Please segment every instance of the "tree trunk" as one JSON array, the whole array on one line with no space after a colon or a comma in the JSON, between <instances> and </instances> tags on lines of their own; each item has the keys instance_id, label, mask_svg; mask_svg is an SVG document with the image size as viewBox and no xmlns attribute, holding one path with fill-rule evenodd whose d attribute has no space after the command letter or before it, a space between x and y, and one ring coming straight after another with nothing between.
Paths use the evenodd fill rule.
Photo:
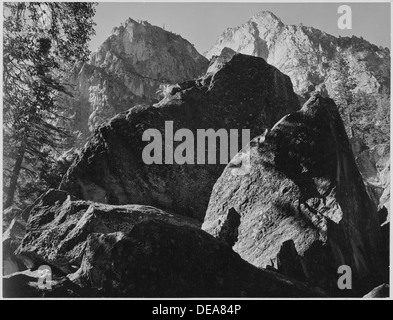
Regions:
<instances>
[{"instance_id":1,"label":"tree trunk","mask_svg":"<svg viewBox=\"0 0 393 320\"><path fill-rule=\"evenodd\" d=\"M9 207L13 204L14 200L17 183L21 169L25 154L25 147L21 146L14 166L7 194L7 198L5 203L4 208L5 209Z\"/></svg>"},{"instance_id":2,"label":"tree trunk","mask_svg":"<svg viewBox=\"0 0 393 320\"><path fill-rule=\"evenodd\" d=\"M354 136L354 130L352 124L352 117L350 112L348 109L347 113L348 111L348 123L350 131L350 138L353 138Z\"/></svg>"}]
</instances>

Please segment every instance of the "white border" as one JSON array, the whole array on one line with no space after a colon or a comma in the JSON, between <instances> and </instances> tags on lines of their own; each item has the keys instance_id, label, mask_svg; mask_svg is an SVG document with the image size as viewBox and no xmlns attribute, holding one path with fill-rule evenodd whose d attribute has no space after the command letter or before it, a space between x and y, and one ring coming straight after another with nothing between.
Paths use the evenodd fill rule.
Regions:
<instances>
[{"instance_id":1,"label":"white border","mask_svg":"<svg viewBox=\"0 0 393 320\"><path fill-rule=\"evenodd\" d=\"M187 1L174 0L170 1L155 0L133 1L122 0L112 1L95 1L87 0L83 1L77 0L65 0L64 2L125 2L174 3L207 3L211 2L218 3L340 3L344 4L349 3L390 3L391 15L391 22L392 24L393 6L390 0L371 1L363 0L330 1L316 0L312 1L302 0L278 0L274 1L262 0L249 0L245 1L223 0L207 1L209 0ZM232 301L230 300L240 301L255 300L365 300L361 298L281 298L277 299L273 298L98 298L98 300L102 299L107 300L143 300L164 301L173 300L196 301L206 301L213 300ZM96 298L36 298L32 299L26 298L20 298L16 299L6 298L6 300L70 300L96 300ZM3 132L2 128L3 122L3 112L0 113L0 151L1 161L3 158ZM392 155L393 148L392 143L393 118L392 111L392 99L391 97L390 128L390 148L391 146L390 154ZM392 255L393 251L392 242L393 237L391 223L390 225L390 265L392 265ZM3 82L3 56L1 53L0 77L1 85ZM0 40L3 44L3 21L1 21L0 28ZM0 191L3 195L3 175L0 176ZM393 290L390 285L390 298L380 300L393 300ZM0 282L0 299L3 299L2 280ZM390 283L392 282L393 276L393 271L390 267ZM0 251L0 259L3 264L2 245ZM3 110L3 99L1 98L0 106L2 112ZM3 160L0 163L0 171L3 172ZM1 97L3 97L3 84L0 89ZM391 79L391 94L393 91L393 79ZM1 216L3 211L1 200L0 204ZM390 201L390 212L392 212L393 205ZM3 18L3 2L1 2L2 16ZM20 2L15 0L9 0L6 2ZM393 42L392 31L391 33L391 45ZM35 2L45 2L41 0L36 0ZM392 75L392 66L389 74ZM389 179L392 183L392 174ZM33 2L30 0L24 2ZM1 225L3 223L1 218ZM3 233L1 228L1 235Z\"/></svg>"}]
</instances>

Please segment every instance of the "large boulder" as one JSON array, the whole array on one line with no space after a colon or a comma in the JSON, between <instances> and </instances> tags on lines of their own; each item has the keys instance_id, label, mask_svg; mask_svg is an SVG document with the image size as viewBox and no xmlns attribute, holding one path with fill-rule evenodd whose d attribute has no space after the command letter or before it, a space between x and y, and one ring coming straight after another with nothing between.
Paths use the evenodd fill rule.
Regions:
<instances>
[{"instance_id":1,"label":"large boulder","mask_svg":"<svg viewBox=\"0 0 393 320\"><path fill-rule=\"evenodd\" d=\"M293 91L289 78L260 58L237 54L228 61L210 70L204 77L168 88L166 97L158 104L151 106L138 106L119 114L110 121L97 129L94 135L66 174L60 187L81 199L111 204L125 204L134 203L151 205L195 218L202 222L203 220L213 185L227 164L196 164L198 151L193 154L194 164L146 164L142 158L142 153L148 142L141 140L146 129L157 129L162 135L162 159L165 155L165 122L173 121L173 132L182 128L190 129L197 142L197 129L226 129L229 137L229 129L236 129L241 136L243 129L250 129L251 138L260 134L265 128L269 128L284 115L300 108L297 98ZM222 150L227 156L228 152L217 142L217 156ZM174 149L181 143L174 141Z\"/></svg>"},{"instance_id":2,"label":"large boulder","mask_svg":"<svg viewBox=\"0 0 393 320\"><path fill-rule=\"evenodd\" d=\"M42 265L49 265L58 271L67 274L76 271L76 266L80 265L85 250L86 240L91 233L99 233L128 232L133 229L136 223L153 218L157 220L162 219L172 221L172 224L187 224L193 226L197 226L196 222L189 218L184 217L180 220L177 216L171 215L153 207L134 205L112 207L104 204L94 203L88 201L74 200L72 196L63 191L51 189L43 195L30 210L30 214L26 228L26 234L16 252L17 257L29 268L36 268Z\"/></svg>"},{"instance_id":3,"label":"large boulder","mask_svg":"<svg viewBox=\"0 0 393 320\"><path fill-rule=\"evenodd\" d=\"M43 265L51 267L54 291L50 292L37 288L38 277L25 272L7 276L5 283L9 291L8 296L84 296L107 297L314 297L325 296L322 291L288 278L277 273L256 268L240 258L226 243L216 239L198 228L196 224L189 218L168 213L152 207L137 205L113 206L86 201L72 200L70 196L57 190L50 190L43 196L51 200L52 204L42 201L31 209L27 227L27 233L16 254L32 269L36 269Z\"/></svg>"},{"instance_id":4,"label":"large boulder","mask_svg":"<svg viewBox=\"0 0 393 320\"><path fill-rule=\"evenodd\" d=\"M283 118L274 127L252 141L250 146L237 155L227 167L214 186L205 220L202 228L219 239L223 228L228 225L229 213L234 210L240 215L240 222L233 234L238 234L233 248L245 260L260 268L269 266L302 279L304 277L324 288L334 295L345 295L360 296L370 290L381 282L381 237L377 219L376 207L368 196L357 168L343 124L333 100L314 94L301 110ZM338 269L340 265L347 265L351 267L353 279L353 290L341 291L337 289ZM238 170L236 163L248 158L251 162L245 175L234 174L234 170Z\"/></svg>"}]
</instances>

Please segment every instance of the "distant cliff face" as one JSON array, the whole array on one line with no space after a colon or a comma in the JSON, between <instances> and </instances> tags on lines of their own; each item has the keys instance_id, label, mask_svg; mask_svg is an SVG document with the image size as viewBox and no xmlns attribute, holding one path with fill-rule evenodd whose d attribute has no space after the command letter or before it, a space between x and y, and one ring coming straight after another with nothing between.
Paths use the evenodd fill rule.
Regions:
<instances>
[{"instance_id":1,"label":"distant cliff face","mask_svg":"<svg viewBox=\"0 0 393 320\"><path fill-rule=\"evenodd\" d=\"M316 89L328 93L331 98L335 96L334 82L337 76L332 62L337 57L337 52L341 52L348 64L351 75L356 79L356 89L368 93L377 93L384 88L388 89L390 85L390 51L371 44L361 38L354 37L350 38L346 37L337 38L324 32L311 27L286 25L271 12L263 11L253 16L248 22L238 27L226 29L213 46L205 55L208 59L221 54L222 49L226 47L240 53L261 57L290 77L296 93L300 95L304 95Z\"/></svg>"},{"instance_id":2,"label":"distant cliff face","mask_svg":"<svg viewBox=\"0 0 393 320\"><path fill-rule=\"evenodd\" d=\"M108 39L92 54L89 62L76 66L71 75L71 83L75 85L75 98L72 102L75 110L73 129L88 134L104 121L122 111L127 110L136 104L153 102L159 99L157 92L161 83L176 83L195 78L204 74L208 66L208 60L198 53L191 43L177 35L145 22L137 22L129 18L124 24L119 27L114 28Z\"/></svg>"}]
</instances>

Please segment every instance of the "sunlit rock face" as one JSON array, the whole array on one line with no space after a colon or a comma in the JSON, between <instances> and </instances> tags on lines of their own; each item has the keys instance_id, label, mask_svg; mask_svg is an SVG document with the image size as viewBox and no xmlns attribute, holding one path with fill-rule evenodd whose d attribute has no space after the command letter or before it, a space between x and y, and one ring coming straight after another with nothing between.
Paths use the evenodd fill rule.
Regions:
<instances>
[{"instance_id":1,"label":"sunlit rock face","mask_svg":"<svg viewBox=\"0 0 393 320\"><path fill-rule=\"evenodd\" d=\"M279 18L269 11L262 11L252 17L249 21L238 27L226 29L213 46L205 55L208 59L221 54L222 50L226 47L240 53L261 57L290 77L296 93L300 95L304 95L316 89L328 93L330 97L335 97L334 85L337 76L332 64L339 50L343 54L349 65L351 75L356 79L356 89L369 93L377 93L384 88L388 89L390 80L390 49L378 47L361 38L355 37L343 37L337 38L317 29L300 25L286 25Z\"/></svg>"},{"instance_id":2,"label":"sunlit rock face","mask_svg":"<svg viewBox=\"0 0 393 320\"><path fill-rule=\"evenodd\" d=\"M124 24L113 29L111 34L99 48L92 54L89 63L81 63L72 70L70 82L74 85L75 98L69 101L74 107L74 120L71 128L80 133L89 135L100 124L120 112L127 110L136 104L157 102L160 98L157 92L161 84L166 83L172 84L195 78L204 74L208 66L208 60L197 52L193 45L181 36L152 25L145 21L138 22L129 18Z\"/></svg>"}]
</instances>

